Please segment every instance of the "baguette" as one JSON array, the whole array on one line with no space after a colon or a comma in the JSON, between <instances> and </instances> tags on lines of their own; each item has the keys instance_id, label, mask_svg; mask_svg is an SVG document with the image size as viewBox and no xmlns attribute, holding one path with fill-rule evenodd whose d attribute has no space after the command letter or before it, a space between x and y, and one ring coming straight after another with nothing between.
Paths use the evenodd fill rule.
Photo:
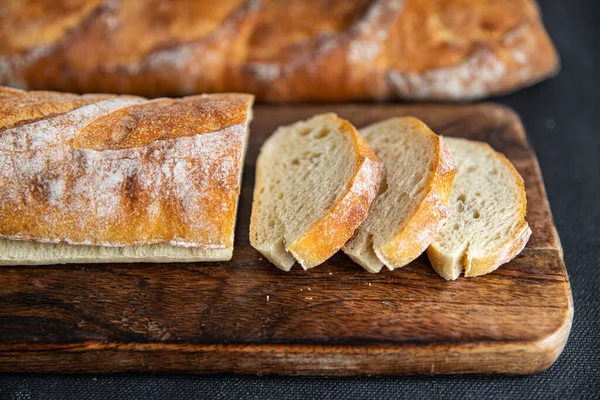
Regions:
<instances>
[{"instance_id":1,"label":"baguette","mask_svg":"<svg viewBox=\"0 0 600 400\"><path fill-rule=\"evenodd\" d=\"M375 273L379 272L384 264L391 270L402 267L416 258L425 251L448 216L447 204L454 178L456 166L441 137L436 135L420 120L411 117L388 119L361 129L360 133L370 145L377 156L382 160L384 167L381 189L366 219L356 231L353 237L343 246L343 251L368 271Z\"/></svg>"},{"instance_id":2,"label":"baguette","mask_svg":"<svg viewBox=\"0 0 600 400\"><path fill-rule=\"evenodd\" d=\"M152 97L228 91L255 93L260 100L281 101L343 101L365 99L377 100L394 98L452 100L474 99L507 92L529 85L554 74L558 68L557 54L543 26L534 0L382 0L336 1L232 0L216 2L175 0L158 2L148 0L124 1L77 0L66 3L34 0L7 2L0 13L0 83L26 89L46 89L84 93L100 92L129 93Z\"/></svg>"},{"instance_id":3,"label":"baguette","mask_svg":"<svg viewBox=\"0 0 600 400\"><path fill-rule=\"evenodd\" d=\"M378 189L381 173L380 162L350 123L332 114L324 114L289 126L281 127L264 143L257 161L256 170L256 181L250 227L250 244L282 270L289 271L296 260L306 269L319 265L334 254L352 235L357 226L364 220Z\"/></svg>"},{"instance_id":4,"label":"baguette","mask_svg":"<svg viewBox=\"0 0 600 400\"><path fill-rule=\"evenodd\" d=\"M168 99L147 100L139 97L100 95L81 96L48 92L26 92L0 87L0 248L0 264L35 264L80 262L183 261L227 260L232 256L235 219L240 188L240 180L253 96L240 94L201 95L176 100Z\"/></svg>"},{"instance_id":5,"label":"baguette","mask_svg":"<svg viewBox=\"0 0 600 400\"><path fill-rule=\"evenodd\" d=\"M532 232L525 220L526 208L526 196L523 179L505 156L494 151L488 144L455 138L447 138L446 142L457 163L457 172L449 203L450 217L440 231L427 250L427 255L435 271L446 280L455 280L463 271L465 277L472 277L490 273L519 254L526 244Z\"/></svg>"}]
</instances>

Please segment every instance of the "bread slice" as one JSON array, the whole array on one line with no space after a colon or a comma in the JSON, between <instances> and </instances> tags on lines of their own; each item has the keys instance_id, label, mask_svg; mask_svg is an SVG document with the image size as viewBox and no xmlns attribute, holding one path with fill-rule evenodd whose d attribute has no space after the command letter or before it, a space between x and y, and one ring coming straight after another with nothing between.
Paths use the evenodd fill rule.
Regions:
<instances>
[{"instance_id":1,"label":"bread slice","mask_svg":"<svg viewBox=\"0 0 600 400\"><path fill-rule=\"evenodd\" d=\"M524 218L526 214L526 194L522 177L503 154L495 152L488 144L455 138L447 138L446 142L458 165L457 172L449 203L450 216L428 249L427 254L435 271L446 280L455 280L463 271L466 277L479 276L493 271L516 256L525 246L531 234L531 230Z\"/></svg>"},{"instance_id":2,"label":"bread slice","mask_svg":"<svg viewBox=\"0 0 600 400\"><path fill-rule=\"evenodd\" d=\"M344 245L343 251L369 272L378 273L384 264L391 270L404 266L424 252L447 217L446 204L450 195L455 172L455 163L445 146L443 139L435 134L420 120L410 117L394 118L371 125L361 130L361 134L384 164L381 189L365 222L359 227L350 241Z\"/></svg>"},{"instance_id":3,"label":"bread slice","mask_svg":"<svg viewBox=\"0 0 600 400\"><path fill-rule=\"evenodd\" d=\"M282 270L289 271L296 260L306 269L319 265L338 251L351 236L356 228L365 218L378 189L381 175L381 166L378 159L350 123L332 114L324 114L289 126L281 127L264 143L257 161L256 180L250 228L250 244Z\"/></svg>"}]
</instances>

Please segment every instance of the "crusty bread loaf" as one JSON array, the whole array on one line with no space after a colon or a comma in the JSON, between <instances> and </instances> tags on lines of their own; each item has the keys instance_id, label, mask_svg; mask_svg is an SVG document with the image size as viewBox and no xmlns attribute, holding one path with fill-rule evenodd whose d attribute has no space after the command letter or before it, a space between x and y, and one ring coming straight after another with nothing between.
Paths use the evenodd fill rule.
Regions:
<instances>
[{"instance_id":1,"label":"crusty bread loaf","mask_svg":"<svg viewBox=\"0 0 600 400\"><path fill-rule=\"evenodd\" d=\"M324 114L289 126L281 127L264 143L257 161L256 170L256 180L250 227L250 243L280 269L289 271L296 260L306 269L319 265L334 254L352 235L357 226L364 220L378 189L381 173L380 162L350 123L331 114Z\"/></svg>"},{"instance_id":2,"label":"crusty bread loaf","mask_svg":"<svg viewBox=\"0 0 600 400\"><path fill-rule=\"evenodd\" d=\"M463 272L466 277L472 277L489 273L516 256L525 246L531 234L531 230L524 218L526 213L526 195L523 180L505 156L494 151L488 144L455 138L446 138L447 145L457 163L457 171L449 203L450 217L427 250L427 254L435 271L445 279L454 280Z\"/></svg>"},{"instance_id":3,"label":"crusty bread loaf","mask_svg":"<svg viewBox=\"0 0 600 400\"><path fill-rule=\"evenodd\" d=\"M136 97L100 95L81 96L48 92L26 92L0 87L0 239L0 263L52 263L118 261L180 261L223 260L231 258L240 180L253 96L240 94L201 95L179 99L159 99L151 101Z\"/></svg>"},{"instance_id":4,"label":"crusty bread loaf","mask_svg":"<svg viewBox=\"0 0 600 400\"><path fill-rule=\"evenodd\" d=\"M446 207L455 175L455 164L441 137L432 132L422 121L411 117L391 119L374 124L360 130L360 133L383 163L383 172L381 188L366 219L356 231L353 237L343 246L343 251L369 272L379 272L384 263L390 270L404 266L422 254L429 245L449 214Z\"/></svg>"},{"instance_id":5,"label":"crusty bread loaf","mask_svg":"<svg viewBox=\"0 0 600 400\"><path fill-rule=\"evenodd\" d=\"M534 0L370 0L344 1L316 0L291 2L282 0L162 1L139 0L129 1L71 0L67 2L31 0L4 2L0 16L0 83L28 89L49 89L85 93L98 92L129 93L154 97L221 91L254 92L259 99L275 101L308 100L319 101L398 98L423 99L472 99L510 91L531 84L555 73L558 67L556 51L544 29Z\"/></svg>"}]
</instances>

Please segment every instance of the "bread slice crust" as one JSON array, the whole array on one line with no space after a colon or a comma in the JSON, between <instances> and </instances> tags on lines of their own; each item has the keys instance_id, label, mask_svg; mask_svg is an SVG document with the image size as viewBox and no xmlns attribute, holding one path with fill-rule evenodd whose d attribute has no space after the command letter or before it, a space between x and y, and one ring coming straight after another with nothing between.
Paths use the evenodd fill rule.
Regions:
<instances>
[{"instance_id":1,"label":"bread slice crust","mask_svg":"<svg viewBox=\"0 0 600 400\"><path fill-rule=\"evenodd\" d=\"M455 173L455 163L444 143L443 138L435 134L421 121L412 117L404 117L383 121L361 130L362 133L367 129L375 129L379 126L396 125L396 129L410 130L421 135L425 135L434 147L433 158L430 164L432 171L427 182L422 190L424 194L412 208L410 217L400 224L394 221L386 221L387 226L397 224L394 228L394 233L384 241L374 238L377 233L372 230L381 230L385 227L360 226L354 237L343 248L344 252L368 271L375 273L380 271L384 264L390 270L404 266L423 253L447 217L448 213L446 206L450 193ZM380 154L384 167L385 179L392 179L388 169L394 164ZM396 204L380 204L382 208L394 207ZM364 236L359 239L360 234L369 236L364 243ZM359 232L363 228L372 232ZM371 212L377 212L376 208Z\"/></svg>"}]
</instances>

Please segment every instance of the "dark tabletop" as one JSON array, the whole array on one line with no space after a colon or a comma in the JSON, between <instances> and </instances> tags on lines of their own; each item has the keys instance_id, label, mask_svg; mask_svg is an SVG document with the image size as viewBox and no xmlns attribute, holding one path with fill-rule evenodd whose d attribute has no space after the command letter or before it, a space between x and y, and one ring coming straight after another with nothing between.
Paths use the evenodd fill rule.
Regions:
<instances>
[{"instance_id":1,"label":"dark tabletop","mask_svg":"<svg viewBox=\"0 0 600 400\"><path fill-rule=\"evenodd\" d=\"M77 399L106 398L313 398L462 398L600 398L600 303L598 293L600 285L600 127L600 48L600 2L596 0L540 0L545 23L561 55L562 69L558 77L497 100L513 108L520 114L540 163L553 213L563 246L565 259L571 282L575 308L575 315L570 338L562 355L547 372L531 377L464 377L332 378L301 378L222 376L168 376L146 375L108 376L76 376L0 375L0 399L72 398Z\"/></svg>"}]
</instances>

